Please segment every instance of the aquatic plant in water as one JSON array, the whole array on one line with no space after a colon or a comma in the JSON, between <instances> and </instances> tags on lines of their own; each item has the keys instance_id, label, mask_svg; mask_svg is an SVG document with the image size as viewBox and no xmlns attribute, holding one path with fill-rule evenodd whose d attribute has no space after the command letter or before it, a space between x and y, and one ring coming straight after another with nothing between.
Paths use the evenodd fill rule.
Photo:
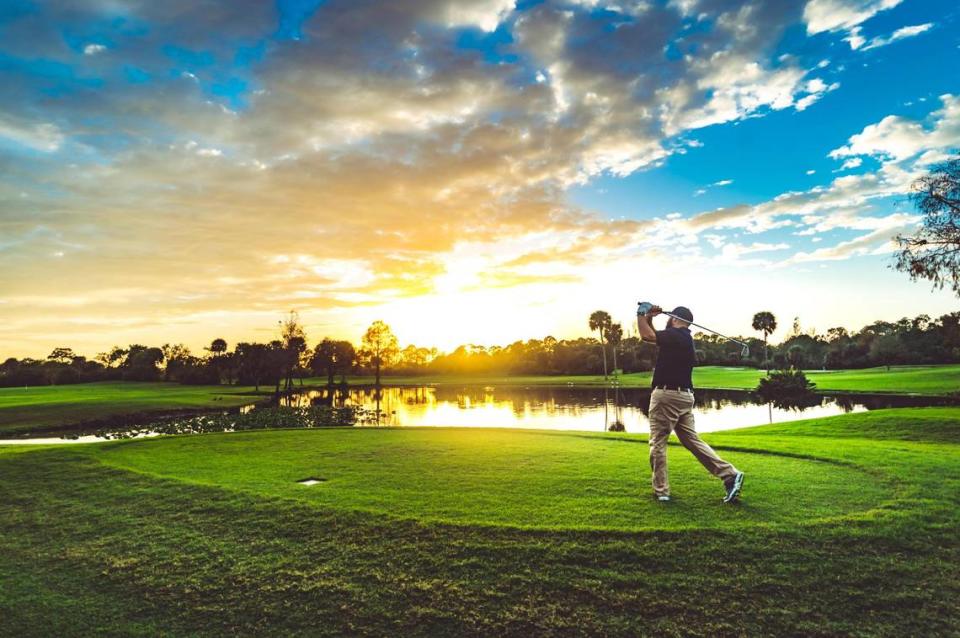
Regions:
<instances>
[{"instance_id":1,"label":"aquatic plant in water","mask_svg":"<svg viewBox=\"0 0 960 638\"><path fill-rule=\"evenodd\" d=\"M257 408L247 412L237 413L226 412L165 419L137 427L115 430L107 429L97 432L98 436L111 439L130 438L152 434L172 435L177 434L193 434L264 429L339 427L376 423L375 411L356 406L335 407L324 405L312 405L307 407L288 407L284 406Z\"/></svg>"}]
</instances>

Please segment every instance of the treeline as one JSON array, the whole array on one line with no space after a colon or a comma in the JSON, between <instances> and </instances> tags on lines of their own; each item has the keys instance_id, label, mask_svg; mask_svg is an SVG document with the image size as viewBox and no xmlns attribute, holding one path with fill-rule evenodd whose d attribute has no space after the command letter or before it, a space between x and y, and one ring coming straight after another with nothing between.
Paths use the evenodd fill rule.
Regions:
<instances>
[{"instance_id":1,"label":"treeline","mask_svg":"<svg viewBox=\"0 0 960 638\"><path fill-rule=\"evenodd\" d=\"M823 335L801 332L798 319L794 320L793 330L786 340L771 350L771 360L775 367L839 369L852 369L878 366L939 364L960 362L960 312L953 312L934 319L924 314L911 318L905 317L894 323L879 320L852 333L841 327L831 328Z\"/></svg>"},{"instance_id":2,"label":"treeline","mask_svg":"<svg viewBox=\"0 0 960 638\"><path fill-rule=\"evenodd\" d=\"M550 337L516 342L506 346L463 345L448 353L412 345L402 348L386 323L378 321L371 325L358 346L347 341L324 338L311 347L295 312L282 323L278 338L265 343L239 342L231 350L224 339L214 339L203 353L194 354L182 343L152 347L139 344L113 348L90 360L66 347L56 348L45 360L9 358L0 365L0 386L29 386L113 380L168 381L190 384L235 384L286 390L309 377L320 377L330 385L354 374L389 375L451 374L470 375L596 375L617 371L628 373L652 370L656 349L633 336L623 337L621 328L602 319L597 330L594 312L589 327L600 332L600 338L560 340ZM887 365L952 363L960 361L960 311L933 319L924 314L893 323L878 321L852 333L843 328L832 328L824 334L803 331L797 319L784 342L766 348L762 338L739 337L750 345L750 358L741 358L741 348L712 335L697 334L694 339L699 364L786 368L848 369ZM769 313L758 313L754 324L764 337L775 330L775 318Z\"/></svg>"}]
</instances>

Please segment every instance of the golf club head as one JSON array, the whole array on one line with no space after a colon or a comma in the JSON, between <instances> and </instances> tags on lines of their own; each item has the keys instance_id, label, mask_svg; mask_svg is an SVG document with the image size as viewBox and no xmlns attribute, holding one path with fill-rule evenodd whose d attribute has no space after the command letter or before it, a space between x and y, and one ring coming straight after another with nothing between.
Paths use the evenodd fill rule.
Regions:
<instances>
[{"instance_id":1,"label":"golf club head","mask_svg":"<svg viewBox=\"0 0 960 638\"><path fill-rule=\"evenodd\" d=\"M750 356L749 346L745 345L744 345L741 351L741 358L744 359L748 359Z\"/></svg>"},{"instance_id":2,"label":"golf club head","mask_svg":"<svg viewBox=\"0 0 960 638\"><path fill-rule=\"evenodd\" d=\"M642 315L644 316L655 306L650 302L642 301L639 302L637 311L638 315Z\"/></svg>"}]
</instances>

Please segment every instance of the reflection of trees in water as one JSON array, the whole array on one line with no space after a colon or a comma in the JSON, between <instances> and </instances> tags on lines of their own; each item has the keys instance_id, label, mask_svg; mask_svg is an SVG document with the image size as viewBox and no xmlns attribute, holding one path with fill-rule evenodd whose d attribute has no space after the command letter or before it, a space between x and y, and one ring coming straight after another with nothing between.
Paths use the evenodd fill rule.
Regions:
<instances>
[{"instance_id":1,"label":"reflection of trees in water","mask_svg":"<svg viewBox=\"0 0 960 638\"><path fill-rule=\"evenodd\" d=\"M833 403L839 407L844 413L852 412L856 404L850 397L844 396L838 396L833 399Z\"/></svg>"},{"instance_id":2,"label":"reflection of trees in water","mask_svg":"<svg viewBox=\"0 0 960 638\"><path fill-rule=\"evenodd\" d=\"M618 384L613 387L614 401L614 419L612 423L607 424L606 411L605 412L605 429L612 432L623 432L627 429L623 419L623 414L622 409L625 403L621 388Z\"/></svg>"},{"instance_id":3,"label":"reflection of trees in water","mask_svg":"<svg viewBox=\"0 0 960 638\"><path fill-rule=\"evenodd\" d=\"M400 395L403 401L408 405L427 405L431 403L429 388L425 387L413 388L401 389Z\"/></svg>"},{"instance_id":4,"label":"reflection of trees in water","mask_svg":"<svg viewBox=\"0 0 960 638\"><path fill-rule=\"evenodd\" d=\"M358 406L375 410L380 416L380 424L399 424L397 408L402 405L426 408L438 404L453 404L464 410L490 405L510 409L519 420L535 415L585 417L600 408L604 409L604 430L623 424L625 411L634 409L649 418L650 388L545 386L420 386L376 388L372 386L342 386L332 389L313 390L283 398L289 407L305 407L311 405L323 405L333 407ZM862 394L814 395L800 402L783 401L765 402L752 391L738 390L696 389L695 394L695 408L702 412L720 411L732 406L769 405L783 410L800 411L815 407L834 405L843 413L862 408L870 410L895 407L910 407L936 405L956 405L960 402L944 397L912 397Z\"/></svg>"},{"instance_id":5,"label":"reflection of trees in water","mask_svg":"<svg viewBox=\"0 0 960 638\"><path fill-rule=\"evenodd\" d=\"M825 397L814 394L805 395L790 397L782 397L772 398L769 402L770 405L784 411L792 411L801 412L807 409L823 405L825 401Z\"/></svg>"}]
</instances>

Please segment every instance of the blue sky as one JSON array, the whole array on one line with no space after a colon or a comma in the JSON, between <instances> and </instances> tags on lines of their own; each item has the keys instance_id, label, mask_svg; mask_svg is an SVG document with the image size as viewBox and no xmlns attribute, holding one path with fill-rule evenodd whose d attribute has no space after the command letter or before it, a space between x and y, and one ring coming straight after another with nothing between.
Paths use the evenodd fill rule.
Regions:
<instances>
[{"instance_id":1,"label":"blue sky","mask_svg":"<svg viewBox=\"0 0 960 638\"><path fill-rule=\"evenodd\" d=\"M590 310L603 307L629 326L636 297L690 305L706 324L747 335L752 312L771 309L787 327L796 315L809 330L954 310L957 299L891 270L892 238L915 229L919 219L905 199L911 181L960 148L960 8L945 0L811 0L793 3L693 0L524 2L476 0L214 2L102 0L50 3L13 0L0 10L0 255L0 351L39 355L60 344L90 351L129 341L203 343L216 333L231 340L267 338L281 313L297 308L312 335L356 338L372 319L387 319L404 342L447 347L463 342L498 343L546 335L580 336Z\"/></svg>"},{"instance_id":2,"label":"blue sky","mask_svg":"<svg viewBox=\"0 0 960 638\"><path fill-rule=\"evenodd\" d=\"M677 211L688 214L710 207L730 206L743 201L758 202L788 190L807 189L826 180L839 165L827 153L844 144L851 133L892 113L920 120L936 107L938 95L956 92L960 75L949 71L949 64L936 64L931 61L960 60L960 38L952 29L960 9L945 2L919 2L903 4L870 20L870 29L879 33L895 30L899 25L935 23L938 27L923 35L867 52L856 51L827 33L802 46L802 58L809 67L829 59L824 75L841 86L822 98L817 109L775 112L764 116L699 130L695 137L705 145L695 153L673 156L659 168L633 174L626 178L605 178L575 190L573 196L586 206L596 207L618 214L632 214L636 208L631 196L638 191L654 194L653 213L664 214ZM728 188L713 188L699 198L690 198L700 189L727 178L735 182ZM876 165L872 163L850 173L870 171Z\"/></svg>"}]
</instances>

